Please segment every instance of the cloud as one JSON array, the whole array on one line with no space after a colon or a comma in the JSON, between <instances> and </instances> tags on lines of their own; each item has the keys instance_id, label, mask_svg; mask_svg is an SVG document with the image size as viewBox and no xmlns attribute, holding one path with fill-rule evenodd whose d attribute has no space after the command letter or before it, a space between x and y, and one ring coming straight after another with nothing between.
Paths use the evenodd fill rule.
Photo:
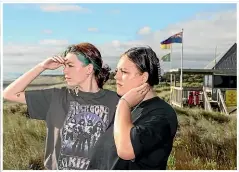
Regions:
<instances>
[{"instance_id":1,"label":"cloud","mask_svg":"<svg viewBox=\"0 0 239 172\"><path fill-rule=\"evenodd\" d=\"M43 39L45 40L40 40L39 43L41 45L50 45L57 46L55 45L59 46L60 44L60 46L63 45L67 45L68 43L68 41L66 40L61 40L47 39Z\"/></svg>"},{"instance_id":2,"label":"cloud","mask_svg":"<svg viewBox=\"0 0 239 172\"><path fill-rule=\"evenodd\" d=\"M116 48L120 47L120 41L118 40L113 40L112 43L112 45Z\"/></svg>"},{"instance_id":3,"label":"cloud","mask_svg":"<svg viewBox=\"0 0 239 172\"><path fill-rule=\"evenodd\" d=\"M88 31L91 32L98 32L99 31L98 28L88 28Z\"/></svg>"},{"instance_id":4,"label":"cloud","mask_svg":"<svg viewBox=\"0 0 239 172\"><path fill-rule=\"evenodd\" d=\"M236 10L232 11L228 11L210 13L204 13L198 14L190 19L180 22L172 24L160 30L152 31L148 34L126 41L121 41L116 39L111 41L99 44L95 44L100 51L104 62L110 65L112 69L114 69L122 53L134 46L142 46L149 45L154 49L159 58L169 52L171 50L160 50L160 42L175 33L180 32L183 27L184 29L184 33L183 38L184 42L183 46L184 54L184 68L203 68L214 59L216 45L217 47L217 54L224 53L236 42L237 38L236 22L237 24ZM21 72L28 70L39 62L50 56L63 52L70 42L66 40L46 40L41 41L37 44L24 44L14 43L4 44L3 49L3 57L4 75L7 75L14 71ZM172 68L180 68L181 50L182 48L181 44L173 44L172 63ZM161 62L162 70L167 71L170 67L170 63L165 62Z\"/></svg>"},{"instance_id":5,"label":"cloud","mask_svg":"<svg viewBox=\"0 0 239 172\"><path fill-rule=\"evenodd\" d=\"M5 79L9 79L14 78L15 74L17 74L25 72L29 70L33 67L47 58L55 55L60 54L65 50L66 46L67 45L61 44L57 41L49 41L43 40L45 41L39 41L39 43L32 45L34 44L4 44L3 49L3 61L4 67L3 78ZM48 72L61 74L61 73L60 69L56 71L48 71Z\"/></svg>"},{"instance_id":6,"label":"cloud","mask_svg":"<svg viewBox=\"0 0 239 172\"><path fill-rule=\"evenodd\" d=\"M142 28L138 31L139 36L140 35L145 35L150 34L151 30L151 28L147 26L146 26Z\"/></svg>"},{"instance_id":7,"label":"cloud","mask_svg":"<svg viewBox=\"0 0 239 172\"><path fill-rule=\"evenodd\" d=\"M180 32L184 28L183 42L184 65L182 65L186 68L204 68L208 63L214 59L215 55L215 49L217 45L217 55L226 51L236 42L237 38L236 23L237 23L236 10L229 10L215 13L202 13L197 15L189 20L184 21L172 24L160 30L155 31L143 36L137 39L128 41L122 41L116 40L111 42L111 44L108 43L103 45L99 45L102 49L103 53L107 56L110 54L118 54L122 53L133 46L143 46L148 45L152 47L157 54L159 58L165 54L170 52L170 50L160 50L160 42L165 39L174 34ZM182 45L180 44L173 44L173 48L172 59L173 57L172 67L176 68L180 68L180 64ZM169 63L163 62L162 63L166 70L168 70L170 66ZM143 30L148 30L146 29L140 29Z\"/></svg>"},{"instance_id":8,"label":"cloud","mask_svg":"<svg viewBox=\"0 0 239 172\"><path fill-rule=\"evenodd\" d=\"M46 5L41 5L40 8L42 11L47 12L60 12L71 11L75 11L84 13L88 13L91 12L89 9L81 7L82 6L76 5L68 5L52 4L48 4Z\"/></svg>"},{"instance_id":9,"label":"cloud","mask_svg":"<svg viewBox=\"0 0 239 172\"><path fill-rule=\"evenodd\" d=\"M43 29L43 33L46 34L52 34L52 30L45 29L44 31Z\"/></svg>"}]
</instances>

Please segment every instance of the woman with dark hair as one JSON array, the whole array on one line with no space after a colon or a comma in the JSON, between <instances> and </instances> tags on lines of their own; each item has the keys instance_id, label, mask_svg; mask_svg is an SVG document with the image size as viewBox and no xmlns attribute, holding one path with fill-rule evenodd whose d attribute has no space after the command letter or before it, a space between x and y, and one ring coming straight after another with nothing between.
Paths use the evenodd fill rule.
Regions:
<instances>
[{"instance_id":1,"label":"woman with dark hair","mask_svg":"<svg viewBox=\"0 0 239 172\"><path fill-rule=\"evenodd\" d=\"M45 168L54 170L59 169L69 170L87 169L89 162L89 155L94 148L95 142L99 139L101 134L105 132L112 121L113 121L117 103L119 99L116 93L108 90L102 89L103 85L109 77L109 67L102 67L102 61L100 52L95 46L89 43L82 43L77 45L69 46L61 56L56 56L48 58L24 74L8 86L3 93L4 98L11 101L27 104L28 111L31 118L46 121L47 129L46 147L45 151L44 162ZM64 73L67 84L67 87L38 90L25 91L26 87L38 76L44 71L57 69L62 66L64 67ZM102 124L100 134L99 132L96 139L94 136L97 131L93 129L100 123Z\"/></svg>"},{"instance_id":2,"label":"woman with dark hair","mask_svg":"<svg viewBox=\"0 0 239 172\"><path fill-rule=\"evenodd\" d=\"M92 169L107 170L111 169L116 170L165 170L167 166L167 161L172 149L174 138L177 130L178 122L176 114L173 108L167 103L156 95L153 86L159 84L160 76L160 64L155 52L149 47L136 47L130 49L122 55L118 63L115 77L117 85L117 93L122 96L117 106L114 123L104 134L98 141L94 150L90 157L90 164L88 169Z\"/></svg>"}]
</instances>

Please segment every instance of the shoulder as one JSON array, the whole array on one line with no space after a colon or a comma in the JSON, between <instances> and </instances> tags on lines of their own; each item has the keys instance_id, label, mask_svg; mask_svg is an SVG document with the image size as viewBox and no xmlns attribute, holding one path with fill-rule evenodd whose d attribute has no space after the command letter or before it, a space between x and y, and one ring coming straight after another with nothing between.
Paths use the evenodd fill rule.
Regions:
<instances>
[{"instance_id":1,"label":"shoulder","mask_svg":"<svg viewBox=\"0 0 239 172\"><path fill-rule=\"evenodd\" d=\"M177 115L173 107L168 103L162 99L158 97L156 97L152 99L145 103L143 109L142 114L144 114L146 118L148 118L152 117L156 119L161 118L159 119L172 120L177 120Z\"/></svg>"},{"instance_id":2,"label":"shoulder","mask_svg":"<svg viewBox=\"0 0 239 172\"><path fill-rule=\"evenodd\" d=\"M67 95L69 91L70 90L66 87L52 87L54 88L49 88L44 90L44 91L49 92L50 92L53 97L57 97L55 96L59 97L63 96L63 97Z\"/></svg>"},{"instance_id":3,"label":"shoulder","mask_svg":"<svg viewBox=\"0 0 239 172\"><path fill-rule=\"evenodd\" d=\"M59 87L49 88L52 89L53 92L56 93L60 94L61 93L65 93L69 91L67 87L63 86L65 87Z\"/></svg>"},{"instance_id":4,"label":"shoulder","mask_svg":"<svg viewBox=\"0 0 239 172\"><path fill-rule=\"evenodd\" d=\"M116 92L111 90L106 89L102 89L105 91L105 96L116 99L116 100L120 100L118 99L120 98Z\"/></svg>"},{"instance_id":5,"label":"shoulder","mask_svg":"<svg viewBox=\"0 0 239 172\"><path fill-rule=\"evenodd\" d=\"M175 110L174 109L170 104L159 97L155 97L154 101L152 101L152 106L156 107L154 109L154 111L159 111L163 113L175 113Z\"/></svg>"},{"instance_id":6,"label":"shoulder","mask_svg":"<svg viewBox=\"0 0 239 172\"><path fill-rule=\"evenodd\" d=\"M60 92L60 89L58 88L52 87L54 88L50 88L36 89L27 90L26 89L25 94L31 94L29 95L34 94L52 94Z\"/></svg>"},{"instance_id":7,"label":"shoulder","mask_svg":"<svg viewBox=\"0 0 239 172\"><path fill-rule=\"evenodd\" d=\"M114 91L107 89L103 89L107 94L116 95L118 94Z\"/></svg>"},{"instance_id":8,"label":"shoulder","mask_svg":"<svg viewBox=\"0 0 239 172\"><path fill-rule=\"evenodd\" d=\"M153 101L149 101L147 105L142 108L141 117L137 124L141 125L148 126L156 131L163 129L161 128L168 129L170 129L170 131L173 135L176 131L178 126L178 120L177 115L173 107L169 104L163 100L159 98L154 98L154 100ZM168 133L169 130L167 130Z\"/></svg>"}]
</instances>

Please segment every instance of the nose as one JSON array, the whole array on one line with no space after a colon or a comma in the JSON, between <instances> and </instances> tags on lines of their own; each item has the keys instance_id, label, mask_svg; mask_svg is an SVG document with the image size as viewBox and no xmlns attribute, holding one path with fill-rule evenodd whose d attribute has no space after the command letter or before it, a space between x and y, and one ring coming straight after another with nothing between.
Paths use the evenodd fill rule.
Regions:
<instances>
[{"instance_id":1,"label":"nose","mask_svg":"<svg viewBox=\"0 0 239 172\"><path fill-rule=\"evenodd\" d=\"M65 64L63 68L63 72L65 75L68 71L67 66Z\"/></svg>"},{"instance_id":2,"label":"nose","mask_svg":"<svg viewBox=\"0 0 239 172\"><path fill-rule=\"evenodd\" d=\"M115 74L114 79L116 80L120 79L119 78L118 70Z\"/></svg>"}]
</instances>

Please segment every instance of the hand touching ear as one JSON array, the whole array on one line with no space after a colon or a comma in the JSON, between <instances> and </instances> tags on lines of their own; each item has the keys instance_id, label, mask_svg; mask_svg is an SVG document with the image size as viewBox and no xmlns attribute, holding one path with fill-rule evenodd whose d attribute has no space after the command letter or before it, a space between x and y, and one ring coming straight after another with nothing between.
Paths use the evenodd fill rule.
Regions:
<instances>
[{"instance_id":1,"label":"hand touching ear","mask_svg":"<svg viewBox=\"0 0 239 172\"><path fill-rule=\"evenodd\" d=\"M138 87L134 88L129 91L123 96L122 95L122 99L123 99L128 102L128 103L131 109L133 107L142 101L150 89L149 85L146 83L144 83L144 84Z\"/></svg>"}]
</instances>

